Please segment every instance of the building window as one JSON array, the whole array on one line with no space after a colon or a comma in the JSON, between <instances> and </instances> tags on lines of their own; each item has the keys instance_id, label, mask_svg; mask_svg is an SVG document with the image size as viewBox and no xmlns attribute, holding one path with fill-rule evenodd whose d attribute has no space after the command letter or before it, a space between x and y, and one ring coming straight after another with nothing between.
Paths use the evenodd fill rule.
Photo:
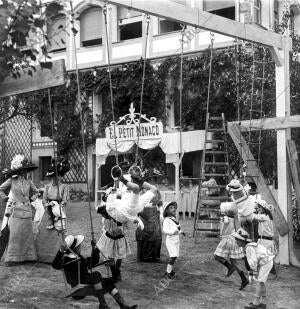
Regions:
<instances>
[{"instance_id":1,"label":"building window","mask_svg":"<svg viewBox=\"0 0 300 309\"><path fill-rule=\"evenodd\" d=\"M142 17L134 17L136 18L131 18L119 21L119 40L122 41L126 40L139 38L142 37Z\"/></svg>"},{"instance_id":2,"label":"building window","mask_svg":"<svg viewBox=\"0 0 300 309\"><path fill-rule=\"evenodd\" d=\"M66 19L65 15L61 15L50 19L50 23L47 26L48 50L49 52L65 51L66 49Z\"/></svg>"},{"instance_id":3,"label":"building window","mask_svg":"<svg viewBox=\"0 0 300 309\"><path fill-rule=\"evenodd\" d=\"M254 0L254 23L259 24L261 24L261 1L259 0Z\"/></svg>"},{"instance_id":4,"label":"building window","mask_svg":"<svg viewBox=\"0 0 300 309\"><path fill-rule=\"evenodd\" d=\"M181 31L182 29L181 25L180 23L169 20L163 19L159 19L159 34L169 33L170 32L177 31Z\"/></svg>"},{"instance_id":5,"label":"building window","mask_svg":"<svg viewBox=\"0 0 300 309\"><path fill-rule=\"evenodd\" d=\"M228 8L224 8L216 10L210 11L210 13L227 18L233 20L235 20L235 7L226 7Z\"/></svg>"},{"instance_id":6,"label":"building window","mask_svg":"<svg viewBox=\"0 0 300 309\"><path fill-rule=\"evenodd\" d=\"M80 16L80 32L81 46L84 47L99 45L102 45L102 23L103 19L102 15L102 11L100 8L96 7L92 7L92 8L85 10Z\"/></svg>"},{"instance_id":7,"label":"building window","mask_svg":"<svg viewBox=\"0 0 300 309\"><path fill-rule=\"evenodd\" d=\"M118 26L118 40L121 41L138 38L142 37L142 13L134 10L121 7L119 7L117 12Z\"/></svg>"}]
</instances>

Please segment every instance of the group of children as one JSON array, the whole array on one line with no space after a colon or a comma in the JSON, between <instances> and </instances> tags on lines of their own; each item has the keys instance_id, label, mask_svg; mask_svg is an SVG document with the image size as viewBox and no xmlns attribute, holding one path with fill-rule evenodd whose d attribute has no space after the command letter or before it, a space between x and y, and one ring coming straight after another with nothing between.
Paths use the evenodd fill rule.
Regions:
<instances>
[{"instance_id":1,"label":"group of children","mask_svg":"<svg viewBox=\"0 0 300 309\"><path fill-rule=\"evenodd\" d=\"M265 300L266 296L266 288L265 283L271 270L276 274L276 271L274 259L277 253L276 245L274 239L273 217L272 213L274 209L272 205L261 199L256 199L250 195L246 187L242 186L238 180L232 180L226 188L231 194L232 202L222 203L220 208L222 216L221 240L218 245L214 253L215 259L227 268L227 272L226 277L231 276L236 270L241 278L241 283L240 290L244 289L250 282L257 282L256 291L253 301L244 307L248 309L255 308L266 308ZM245 267L248 272L248 277L238 266L237 260L244 260ZM258 238L255 242L253 224L254 220L258 222Z\"/></svg>"},{"instance_id":2,"label":"group of children","mask_svg":"<svg viewBox=\"0 0 300 309\"><path fill-rule=\"evenodd\" d=\"M122 308L136 308L137 305L127 306L113 284L121 279L120 267L123 258L127 256L130 252L128 241L123 232L123 226L130 222L138 223L143 230L142 223L137 214L158 195L158 189L144 180L141 169L135 166L129 169L128 175L124 175L121 167L115 166L111 173L115 183L113 188L109 190L96 211L103 216L104 224L103 233L98 242L92 244L94 254L87 260L80 255L80 245L83 239L80 235L71 239L67 239L53 262L53 267L59 269L63 268L66 273L68 283L74 286L80 281L90 285L94 294L99 300L99 308L105 308L105 299L99 291L101 286L103 291L111 293ZM244 289L252 280L257 282L256 293L253 302L244 308L266 308L265 300L266 294L265 283L272 268L276 251L273 239L272 206L263 201L249 198L248 193L245 189L237 180L232 180L226 188L232 195L232 202L221 204L222 221L221 240L214 254L216 260L224 265L227 269L226 277L231 276L236 270L241 278L240 290ZM173 267L176 260L179 255L180 241L180 235L185 236L176 217L177 205L174 200L173 202L165 203L160 207L163 231L166 235L166 245L169 255L169 259L165 275L169 279L175 279ZM88 272L99 262L99 252L108 260L112 274L112 278L102 278L99 272ZM258 231L259 237L258 242L253 242L245 229L251 230L251 223L256 219L259 223ZM237 260L243 260L249 276L238 267ZM72 262L77 262L81 273L77 281L78 272ZM237 223L246 228L237 228ZM239 223L234 222L237 216Z\"/></svg>"}]
</instances>

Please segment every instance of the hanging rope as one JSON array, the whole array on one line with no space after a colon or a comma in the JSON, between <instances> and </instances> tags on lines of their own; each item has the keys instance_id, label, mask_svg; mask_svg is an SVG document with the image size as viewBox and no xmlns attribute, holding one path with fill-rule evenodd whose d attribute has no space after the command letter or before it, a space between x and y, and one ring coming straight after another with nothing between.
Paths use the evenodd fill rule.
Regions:
<instances>
[{"instance_id":1,"label":"hanging rope","mask_svg":"<svg viewBox=\"0 0 300 309\"><path fill-rule=\"evenodd\" d=\"M59 195L59 187L58 178L57 159L57 153L55 145L55 143L53 143L53 154L55 165L54 163L55 171L54 180L57 187L57 200L60 200ZM48 93L48 103L49 107L50 119L51 129L52 139L54 139L54 115L52 109L51 95L50 88L47 89ZM61 234L63 244L64 242L65 236L64 234L62 212L61 203L59 203L59 207L61 224L61 233L58 232L58 234Z\"/></svg>"},{"instance_id":2,"label":"hanging rope","mask_svg":"<svg viewBox=\"0 0 300 309\"><path fill-rule=\"evenodd\" d=\"M110 97L112 113L112 121L114 133L115 155L116 165L119 165L118 152L117 147L117 143L116 126L114 110L113 93L112 80L111 73L110 54L109 42L108 33L107 13L107 2L106 1L102 9L103 11L104 18L105 24L106 44L108 67L109 82L110 88Z\"/></svg>"},{"instance_id":3,"label":"hanging rope","mask_svg":"<svg viewBox=\"0 0 300 309\"><path fill-rule=\"evenodd\" d=\"M252 47L252 81L251 86L250 109L249 129L248 140L248 149L247 158L249 158L250 151L250 147L252 143L252 126L253 116L256 112L261 120L263 117L263 112L264 90L265 68L265 60L266 50L267 49L263 48L263 57L261 61L257 61L255 58L255 50L253 42L251 45ZM261 80L261 86L260 91L261 89L260 105L259 109L254 109L254 95L255 81L257 80ZM260 165L261 149L261 145L262 133L260 128L259 132L258 141L258 146L257 163L258 167ZM255 74L256 72L255 67L256 63L258 64L262 64L262 76L260 77L256 77ZM245 169L247 168L247 164L245 161L244 167ZM246 172L244 172L244 177L246 177ZM255 94L258 96L258 93Z\"/></svg>"},{"instance_id":4,"label":"hanging rope","mask_svg":"<svg viewBox=\"0 0 300 309\"><path fill-rule=\"evenodd\" d=\"M146 15L146 34L144 54L143 70L142 75L141 95L140 96L139 115L139 120L138 132L135 157L135 165L137 165L138 159L139 145L139 141L141 125L142 108L143 104L144 86L145 78L145 74L147 55L147 46L149 33L150 17L149 15Z\"/></svg>"},{"instance_id":5,"label":"hanging rope","mask_svg":"<svg viewBox=\"0 0 300 309\"><path fill-rule=\"evenodd\" d=\"M182 36L181 41L181 48L180 67L180 75L179 92L179 116L180 138L180 178L184 177L183 176L182 158L183 154L182 143L182 106L183 86L183 55L184 43L185 29L185 25L180 25L182 26L181 35Z\"/></svg>"},{"instance_id":6,"label":"hanging rope","mask_svg":"<svg viewBox=\"0 0 300 309\"><path fill-rule=\"evenodd\" d=\"M207 96L206 113L206 118L209 112L210 95L211 81L212 66L213 58L213 51L214 45L213 47L214 39L214 33L210 32L210 38L211 42L210 47L210 56L209 73L208 87Z\"/></svg>"},{"instance_id":7,"label":"hanging rope","mask_svg":"<svg viewBox=\"0 0 300 309\"><path fill-rule=\"evenodd\" d=\"M88 164L87 152L85 140L85 135L84 137L85 132L81 102L81 96L79 78L79 73L77 59L77 54L75 37L77 32L75 28L74 27L74 12L73 8L72 1L70 1L71 11L71 15L72 21L71 19L73 34L73 45L75 50L74 54L75 60L76 73L77 91L77 99L80 117L81 126L81 130L82 144L85 163L86 175L86 186L88 198L89 214L90 219L91 235L93 241L95 241L94 230L93 225L92 214L90 198L90 191L88 181L89 181Z\"/></svg>"},{"instance_id":8,"label":"hanging rope","mask_svg":"<svg viewBox=\"0 0 300 309\"><path fill-rule=\"evenodd\" d=\"M235 42L235 67L236 87L236 93L237 113L238 125L241 125L241 116L240 97L240 57L239 59L240 51L239 41L236 37ZM239 177L242 177L243 173L242 165L242 157L241 159L242 153L242 134L240 130L239 139L239 146L240 148L238 160L238 167Z\"/></svg>"}]
</instances>

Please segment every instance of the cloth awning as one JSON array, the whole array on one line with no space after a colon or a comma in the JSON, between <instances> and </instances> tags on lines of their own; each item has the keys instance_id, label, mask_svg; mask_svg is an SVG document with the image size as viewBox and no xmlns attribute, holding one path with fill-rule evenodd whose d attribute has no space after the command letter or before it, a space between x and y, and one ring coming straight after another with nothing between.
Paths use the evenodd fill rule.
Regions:
<instances>
[{"instance_id":1,"label":"cloth awning","mask_svg":"<svg viewBox=\"0 0 300 309\"><path fill-rule=\"evenodd\" d=\"M181 133L181 143L180 140L180 132L166 133L163 134L161 139L151 139L139 140L139 148L145 149L145 150L154 148L159 146L166 155L166 162L171 163L178 159L178 155L177 157L176 154L189 152L203 150L204 146L205 136L205 130L199 130L195 131L189 131ZM96 141L96 150L97 164L100 165L106 164L105 163L107 156L113 154L117 150L118 153L125 153L129 151L138 141L118 141L116 147L114 141L109 142L104 138L98 138ZM210 136L211 133L208 133L208 139L211 139Z\"/></svg>"}]
</instances>

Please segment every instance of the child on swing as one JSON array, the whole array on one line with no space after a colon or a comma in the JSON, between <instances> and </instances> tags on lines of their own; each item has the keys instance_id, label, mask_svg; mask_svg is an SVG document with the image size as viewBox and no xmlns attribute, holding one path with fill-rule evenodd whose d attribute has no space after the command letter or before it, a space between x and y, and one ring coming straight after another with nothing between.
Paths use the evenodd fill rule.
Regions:
<instances>
[{"instance_id":1,"label":"child on swing","mask_svg":"<svg viewBox=\"0 0 300 309\"><path fill-rule=\"evenodd\" d=\"M109 309L104 297L104 293L109 293L113 297L120 307L122 309L135 309L139 306L135 305L131 306L126 304L123 298L115 286L112 278L103 278L99 271L91 271L99 262L99 251L92 239L92 248L93 248L91 257L85 258L81 255L81 246L84 239L83 235L72 236L74 235L68 235L65 239L65 243L61 245L61 248L58 252L52 263L52 267L59 270L63 269L67 283L71 285L71 287L76 287L79 283L84 284L89 286L89 288L76 291L71 297L76 300L80 300L88 296L94 296L98 298L99 304L99 309Z\"/></svg>"},{"instance_id":2,"label":"child on swing","mask_svg":"<svg viewBox=\"0 0 300 309\"><path fill-rule=\"evenodd\" d=\"M164 203L162 210L163 212L163 231L166 235L166 246L170 257L165 275L169 279L175 279L175 272L173 271L173 267L178 256L179 256L180 240L180 235L186 236L182 230L178 220L176 219L177 203L174 201Z\"/></svg>"},{"instance_id":3,"label":"child on swing","mask_svg":"<svg viewBox=\"0 0 300 309\"><path fill-rule=\"evenodd\" d=\"M125 224L128 222L138 222L143 228L143 224L137 216L152 199L156 195L157 191L156 187L143 180L143 176L140 167L134 166L129 169L129 173L131 177L131 181L127 180L123 175L121 168L118 166L113 166L111 173L112 177L115 181L119 180L126 186L128 190L124 192L120 195L116 194L109 194L107 197L106 204L98 208L98 214L102 212L107 214L118 222ZM142 189L146 190L146 192L141 194Z\"/></svg>"}]
</instances>

